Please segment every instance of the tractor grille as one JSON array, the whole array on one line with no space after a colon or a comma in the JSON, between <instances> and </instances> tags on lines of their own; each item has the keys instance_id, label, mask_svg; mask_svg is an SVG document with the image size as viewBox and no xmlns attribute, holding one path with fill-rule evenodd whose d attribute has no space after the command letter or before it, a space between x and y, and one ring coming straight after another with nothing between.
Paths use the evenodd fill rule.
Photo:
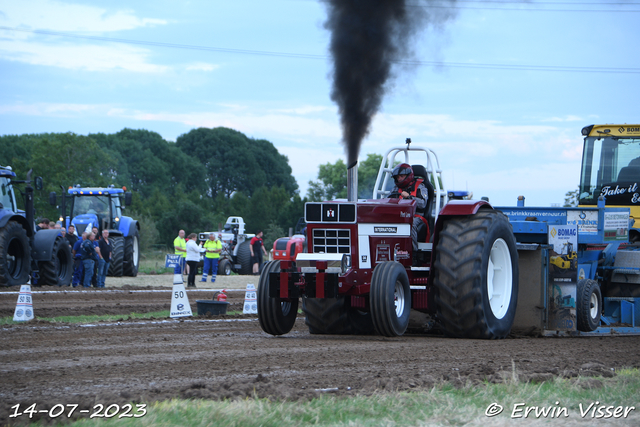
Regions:
<instances>
[{"instance_id":1,"label":"tractor grille","mask_svg":"<svg viewBox=\"0 0 640 427\"><path fill-rule=\"evenodd\" d=\"M351 249L350 230L348 229L313 229L313 253L332 253L349 254Z\"/></svg>"}]
</instances>

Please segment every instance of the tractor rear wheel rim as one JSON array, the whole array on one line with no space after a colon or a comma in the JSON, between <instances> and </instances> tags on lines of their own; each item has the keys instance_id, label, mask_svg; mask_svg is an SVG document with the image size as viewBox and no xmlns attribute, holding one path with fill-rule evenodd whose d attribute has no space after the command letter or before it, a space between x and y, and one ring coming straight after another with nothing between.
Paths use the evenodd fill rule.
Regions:
<instances>
[{"instance_id":1,"label":"tractor rear wheel rim","mask_svg":"<svg viewBox=\"0 0 640 427\"><path fill-rule=\"evenodd\" d=\"M487 294L491 310L493 314L497 319L501 319L506 315L510 305L512 290L512 272L511 257L508 245L501 237L493 243L489 258L487 272Z\"/></svg>"},{"instance_id":2,"label":"tractor rear wheel rim","mask_svg":"<svg viewBox=\"0 0 640 427\"><path fill-rule=\"evenodd\" d=\"M590 316L593 320L598 318L598 300L597 296L595 292L592 292L590 298Z\"/></svg>"},{"instance_id":3,"label":"tractor rear wheel rim","mask_svg":"<svg viewBox=\"0 0 640 427\"><path fill-rule=\"evenodd\" d=\"M133 263L136 268L139 264L139 245L138 236L134 236L133 239Z\"/></svg>"},{"instance_id":4,"label":"tractor rear wheel rim","mask_svg":"<svg viewBox=\"0 0 640 427\"><path fill-rule=\"evenodd\" d=\"M8 245L7 256L7 265L10 276L15 279L20 277L22 270L22 258L20 257L20 253L22 248L20 244L19 240L14 238L15 239L11 239Z\"/></svg>"},{"instance_id":5,"label":"tractor rear wheel rim","mask_svg":"<svg viewBox=\"0 0 640 427\"><path fill-rule=\"evenodd\" d=\"M405 294L403 285L400 281L396 281L395 285L394 294L394 303L396 316L399 318L403 315L405 306Z\"/></svg>"}]
</instances>

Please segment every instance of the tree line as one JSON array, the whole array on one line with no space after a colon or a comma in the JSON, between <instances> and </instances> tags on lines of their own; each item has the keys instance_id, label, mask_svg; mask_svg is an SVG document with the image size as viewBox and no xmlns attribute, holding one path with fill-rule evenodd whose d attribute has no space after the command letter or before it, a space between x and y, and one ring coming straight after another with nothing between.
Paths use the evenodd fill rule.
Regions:
<instances>
[{"instance_id":1,"label":"tree line","mask_svg":"<svg viewBox=\"0 0 640 427\"><path fill-rule=\"evenodd\" d=\"M0 136L0 165L11 166L19 179L24 179L28 170L33 168L34 176L43 176L44 189L35 193L36 217L59 218L60 211L48 204L49 192L66 193L69 186L96 187L125 187L133 193L133 204L123 213L140 221L142 251L156 244L170 246L180 228L190 232L215 231L230 216L244 217L248 232L265 231L266 245L283 236L304 214L304 204L308 201L319 201L346 197L346 166L342 160L320 166L317 181L310 182L306 197L301 197L287 157L279 152L269 140L250 138L236 130L220 127L194 129L178 137L175 143L164 139L156 131L125 129L113 134L96 133L84 136L71 133L49 133ZM370 154L359 168L359 197L370 198L381 159L380 155Z\"/></svg>"}]
</instances>

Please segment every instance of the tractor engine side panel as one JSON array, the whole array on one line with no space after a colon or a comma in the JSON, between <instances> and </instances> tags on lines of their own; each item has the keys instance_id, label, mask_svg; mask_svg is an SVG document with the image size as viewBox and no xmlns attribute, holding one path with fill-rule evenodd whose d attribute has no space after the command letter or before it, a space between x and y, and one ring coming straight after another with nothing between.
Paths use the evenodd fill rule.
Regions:
<instances>
[{"instance_id":1,"label":"tractor engine side panel","mask_svg":"<svg viewBox=\"0 0 640 427\"><path fill-rule=\"evenodd\" d=\"M411 227L406 224L401 225L400 227L385 224L383 225L376 225L371 228L378 230L385 229L399 229L394 233L384 233L370 234L361 231L370 227L359 227L359 238L360 258L359 263L361 268L365 268L374 269L378 263L389 261L396 261L407 267L411 267L412 257Z\"/></svg>"}]
</instances>

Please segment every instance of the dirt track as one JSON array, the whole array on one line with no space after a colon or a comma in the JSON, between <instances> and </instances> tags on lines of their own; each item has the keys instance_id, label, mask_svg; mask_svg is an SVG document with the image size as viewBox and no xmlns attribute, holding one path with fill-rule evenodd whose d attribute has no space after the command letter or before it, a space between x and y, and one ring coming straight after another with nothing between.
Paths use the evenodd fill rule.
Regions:
<instances>
[{"instance_id":1,"label":"dirt track","mask_svg":"<svg viewBox=\"0 0 640 427\"><path fill-rule=\"evenodd\" d=\"M38 409L47 409L57 404L76 403L89 410L96 404L122 404L132 401L155 401L173 397L217 399L252 396L275 398L306 399L327 391L341 395L366 394L382 390L401 390L427 387L444 380L459 384L484 380L499 382L511 377L513 363L520 380L542 381L558 376L613 376L615 368L640 367L640 337L556 338L512 338L500 341L458 340L434 336L408 335L392 339L375 336L318 336L308 334L303 318L299 318L292 332L284 337L272 337L262 332L254 315L217 319L196 317L180 321L167 319L126 320L128 313L169 310L172 279L167 276L142 277L107 281L107 289L60 293L33 293L34 311L38 317L106 313L123 315L123 321L83 325L55 324L39 321L0 327L0 426L16 420L8 418L12 405L38 403ZM18 288L0 291L0 317L13 316ZM218 287L244 288L243 283L258 283L253 277L236 277ZM195 313L195 299L210 299L213 292L200 290L187 292ZM244 292L232 291L230 295L231 310L241 310ZM152 286L132 286L135 282Z\"/></svg>"}]
</instances>

